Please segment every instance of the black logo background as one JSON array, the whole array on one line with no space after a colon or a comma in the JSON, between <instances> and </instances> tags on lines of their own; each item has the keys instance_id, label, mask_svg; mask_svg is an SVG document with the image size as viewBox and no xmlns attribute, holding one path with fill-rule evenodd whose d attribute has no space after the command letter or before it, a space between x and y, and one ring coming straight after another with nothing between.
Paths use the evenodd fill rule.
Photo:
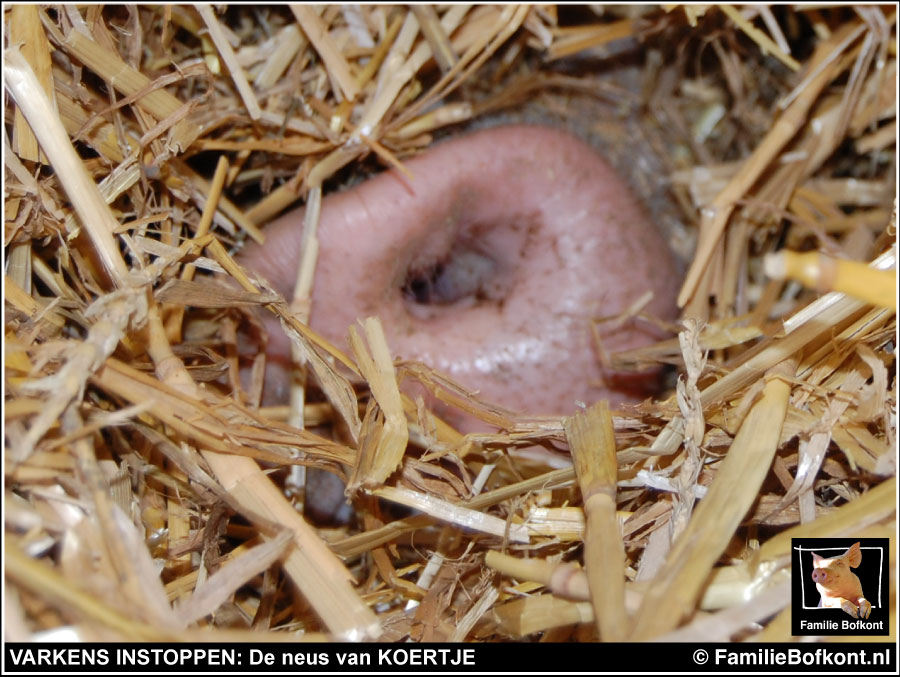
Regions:
<instances>
[{"instance_id":1,"label":"black logo background","mask_svg":"<svg viewBox=\"0 0 900 677\"><path fill-rule=\"evenodd\" d=\"M819 635L889 635L889 538L794 538L792 544L792 634L800 636ZM859 578L864 596L873 605L869 618L863 620L874 625L874 629L841 629L842 622L857 620L839 608L819 608L820 594L811 576L813 569L813 552L827 558L840 556L857 541L860 542L862 557L859 567L850 570ZM800 620L818 623L832 621L833 628L812 630L801 627ZM876 627L880 620L881 628Z\"/></svg>"}]
</instances>

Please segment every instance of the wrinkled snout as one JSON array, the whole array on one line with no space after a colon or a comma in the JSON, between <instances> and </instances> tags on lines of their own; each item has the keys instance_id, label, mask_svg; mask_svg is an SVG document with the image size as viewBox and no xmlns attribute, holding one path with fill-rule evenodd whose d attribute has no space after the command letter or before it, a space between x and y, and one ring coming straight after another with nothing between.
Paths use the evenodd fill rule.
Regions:
<instances>
[{"instance_id":1,"label":"wrinkled snout","mask_svg":"<svg viewBox=\"0 0 900 677\"><path fill-rule=\"evenodd\" d=\"M679 280L676 262L667 242L624 183L592 148L567 132L535 125L512 125L484 130L439 144L406 162L412 180L392 170L323 200L310 325L345 350L348 328L369 315L382 318L393 355L426 363L487 400L528 414L571 414L578 403L610 398L615 404L640 401L658 386L658 370L639 374L607 368L600 360L599 345L608 353L645 346L661 337L655 327L643 322L607 323L594 320L619 316L650 291L653 298L642 312L669 321L677 315L675 295ZM293 287L300 254L303 214L291 211L269 226L267 245L247 247L241 259L288 295ZM269 363L290 371L290 343L275 319L270 318ZM266 383L279 387L275 373Z\"/></svg>"}]
</instances>

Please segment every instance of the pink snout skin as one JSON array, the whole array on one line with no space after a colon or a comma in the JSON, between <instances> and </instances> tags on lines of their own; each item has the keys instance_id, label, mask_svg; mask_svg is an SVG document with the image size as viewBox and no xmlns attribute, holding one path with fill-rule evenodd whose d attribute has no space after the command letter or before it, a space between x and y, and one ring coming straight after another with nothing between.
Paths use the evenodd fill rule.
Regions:
<instances>
[{"instance_id":1,"label":"pink snout skin","mask_svg":"<svg viewBox=\"0 0 900 677\"><path fill-rule=\"evenodd\" d=\"M380 316L394 357L421 361L446 374L487 401L527 414L570 414L579 402L589 404L604 397L619 405L648 395L658 376L611 373L601 367L591 320L620 314L649 290L654 298L643 311L669 321L676 317L675 295L681 279L667 243L621 179L593 149L569 133L540 126L517 125L484 130L441 143L404 163L413 180L392 169L324 200L318 232L320 245L312 297L311 326L345 350L348 327L368 316ZM266 228L267 243L247 247L240 260L288 296L293 288L300 254L303 211L287 213ZM631 321L612 330L600 322L596 333L607 352L640 347L661 337L647 325ZM290 344L275 321L268 320L270 361L287 369ZM480 427L458 421L466 431Z\"/></svg>"},{"instance_id":2,"label":"pink snout skin","mask_svg":"<svg viewBox=\"0 0 900 677\"><path fill-rule=\"evenodd\" d=\"M827 572L817 569L813 571L812 577L815 582L823 586L827 586L829 578Z\"/></svg>"}]
</instances>

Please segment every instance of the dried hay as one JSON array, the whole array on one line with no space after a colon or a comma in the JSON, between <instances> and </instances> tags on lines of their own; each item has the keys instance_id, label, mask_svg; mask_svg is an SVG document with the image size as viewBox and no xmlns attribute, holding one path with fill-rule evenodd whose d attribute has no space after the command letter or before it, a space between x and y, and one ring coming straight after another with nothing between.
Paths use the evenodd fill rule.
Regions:
<instances>
[{"instance_id":1,"label":"dried hay","mask_svg":"<svg viewBox=\"0 0 900 677\"><path fill-rule=\"evenodd\" d=\"M786 623L791 536L890 536L896 531L896 55L895 7L631 7L618 11L508 5L235 7L19 5L4 9L5 423L6 638L22 641L64 627L84 639L364 639L441 641L531 639L792 639ZM328 181L372 152L389 167L428 145L437 132L553 87L573 91L603 87L589 64L615 64L623 44L637 54L643 70L636 113L665 158L666 174L684 226L676 250L692 252L680 297L685 319L678 338L610 360L616 363L672 362L682 374L673 393L610 416L604 404L565 420L519 417L479 401L423 365L393 365L379 323L370 320L349 357L307 328L319 200ZM246 275L231 256L245 238L264 240L264 222L301 199L307 202L306 251L291 304ZM265 354L243 346L254 331L249 307L277 314L294 343L298 376L290 407L259 408ZM310 465L349 478L355 516L348 526L316 527L303 520L297 469ZM418 379L441 399L501 428L497 434L463 436L397 390L401 378ZM518 450L538 443L571 449L577 467L556 467ZM550 72L554 62L586 57L577 76ZM241 388L240 368L251 369L250 388Z\"/></svg>"}]
</instances>

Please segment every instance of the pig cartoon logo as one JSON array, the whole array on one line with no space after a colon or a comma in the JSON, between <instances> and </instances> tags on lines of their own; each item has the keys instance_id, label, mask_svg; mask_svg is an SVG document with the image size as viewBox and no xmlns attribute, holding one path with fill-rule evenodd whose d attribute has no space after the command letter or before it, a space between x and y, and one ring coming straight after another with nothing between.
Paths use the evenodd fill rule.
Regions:
<instances>
[{"instance_id":1,"label":"pig cartoon logo","mask_svg":"<svg viewBox=\"0 0 900 677\"><path fill-rule=\"evenodd\" d=\"M827 558L812 552L814 569L811 576L821 596L819 607L840 608L854 618L868 618L871 612L871 604L864 596L859 578L850 569L859 567L862 557L859 542L855 543L840 556Z\"/></svg>"}]
</instances>

